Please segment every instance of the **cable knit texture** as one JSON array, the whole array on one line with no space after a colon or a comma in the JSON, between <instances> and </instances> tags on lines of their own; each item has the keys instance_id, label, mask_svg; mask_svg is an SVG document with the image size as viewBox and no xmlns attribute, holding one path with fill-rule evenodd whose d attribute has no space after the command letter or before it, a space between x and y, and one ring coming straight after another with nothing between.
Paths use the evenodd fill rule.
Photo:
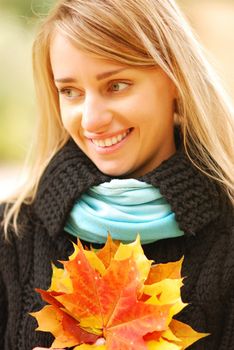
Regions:
<instances>
[{"instance_id":1,"label":"cable knit texture","mask_svg":"<svg viewBox=\"0 0 234 350\"><path fill-rule=\"evenodd\" d=\"M175 154L153 171L137 179L149 183L159 188L162 194L170 204L180 228L185 232L185 236L161 240L144 246L145 253L149 259L154 259L156 263L174 261L184 256L182 275L185 276L182 297L183 301L190 304L176 317L184 322L189 324L198 331L211 333L211 335L190 347L191 350L229 350L234 348L234 250L233 209L219 187L195 168L186 157L181 148ZM23 204L20 215L21 238L17 238L12 232L10 244L4 241L2 230L0 242L0 350L30 350L36 346L50 347L53 338L49 333L35 332L36 322L28 313L39 310L44 304L33 288L48 289L51 278L51 262L59 266L58 260L67 259L73 250L72 243L75 239L63 230L68 215L76 200L90 187L113 179L101 173L95 166L78 148L73 141L69 141L53 158L41 179L37 196L33 204L29 206ZM0 209L0 218L3 214L3 205Z\"/></svg>"}]
</instances>

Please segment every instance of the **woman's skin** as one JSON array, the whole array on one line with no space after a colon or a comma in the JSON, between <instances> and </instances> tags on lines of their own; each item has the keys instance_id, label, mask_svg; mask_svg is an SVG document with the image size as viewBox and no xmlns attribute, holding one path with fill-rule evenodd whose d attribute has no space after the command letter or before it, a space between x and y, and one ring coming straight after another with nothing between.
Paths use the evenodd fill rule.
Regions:
<instances>
[{"instance_id":1,"label":"woman's skin","mask_svg":"<svg viewBox=\"0 0 234 350\"><path fill-rule=\"evenodd\" d=\"M174 135L174 101L176 97L176 87L160 67L141 68L121 65L115 62L92 56L79 50L66 38L57 33L52 41L50 53L52 69L56 86L59 92L60 109L63 125L77 144L92 161L103 173L115 176L128 175L133 177L142 175L156 168L163 160L168 158L175 152Z\"/></svg>"},{"instance_id":2,"label":"woman's skin","mask_svg":"<svg viewBox=\"0 0 234 350\"><path fill-rule=\"evenodd\" d=\"M135 176L142 175L152 170L175 152L173 121L174 117L174 101L176 97L176 90L174 84L160 68L136 68L122 65L89 55L79 50L61 35L57 33L52 43L50 52L52 69L56 86L59 94L60 107L63 125L77 144L83 151L103 173L118 176L124 175ZM48 348L37 347L32 350L44 350Z\"/></svg>"}]
</instances>

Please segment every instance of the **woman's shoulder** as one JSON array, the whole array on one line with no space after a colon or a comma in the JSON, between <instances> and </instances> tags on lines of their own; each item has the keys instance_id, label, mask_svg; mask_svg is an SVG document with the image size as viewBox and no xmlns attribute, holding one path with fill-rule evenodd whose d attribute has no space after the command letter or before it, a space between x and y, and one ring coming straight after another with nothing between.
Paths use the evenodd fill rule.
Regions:
<instances>
[{"instance_id":1,"label":"woman's shoulder","mask_svg":"<svg viewBox=\"0 0 234 350\"><path fill-rule=\"evenodd\" d=\"M31 206L29 205L23 204L20 209L17 224L17 233L12 223L9 224L7 232L8 233L4 232L4 227L1 223L0 231L0 271L5 281L11 281L14 279L18 281L24 281L28 275L27 271L31 266L31 261L33 254L34 243L35 225L32 218L31 213ZM5 211L7 207L7 203L2 203L0 206L0 219L2 223L2 221L5 215Z\"/></svg>"},{"instance_id":2,"label":"woman's shoulder","mask_svg":"<svg viewBox=\"0 0 234 350\"><path fill-rule=\"evenodd\" d=\"M230 220L230 224L228 228L226 230L227 234L226 235L226 239L224 244L226 249L225 260L220 262L224 266L224 270L223 277L224 281L223 281L228 287L229 285L229 290L230 290L232 290L232 295L233 297L234 281L234 217L232 214L232 220ZM231 286L233 287L230 289L230 285Z\"/></svg>"},{"instance_id":3,"label":"woman's shoulder","mask_svg":"<svg viewBox=\"0 0 234 350\"><path fill-rule=\"evenodd\" d=\"M213 237L208 238L211 243L209 250L206 257L205 265L210 267L209 271L214 275L209 277L215 279L217 283L217 287L220 291L221 298L225 300L233 297L234 281L234 220L233 211L230 210L229 215L226 216L226 225L224 220L220 221L214 228L215 231ZM212 230L209 234L212 236Z\"/></svg>"},{"instance_id":4,"label":"woman's shoulder","mask_svg":"<svg viewBox=\"0 0 234 350\"><path fill-rule=\"evenodd\" d=\"M7 212L11 209L12 203L5 202L1 202L0 205L0 241L2 245L3 243L12 245L12 244L26 235L28 235L34 231L32 230L34 223L34 216L32 206L24 203L20 206L19 213L17 219L17 231L15 228L13 223L14 219L12 218L11 222L7 223L7 230L4 229L5 220Z\"/></svg>"}]
</instances>

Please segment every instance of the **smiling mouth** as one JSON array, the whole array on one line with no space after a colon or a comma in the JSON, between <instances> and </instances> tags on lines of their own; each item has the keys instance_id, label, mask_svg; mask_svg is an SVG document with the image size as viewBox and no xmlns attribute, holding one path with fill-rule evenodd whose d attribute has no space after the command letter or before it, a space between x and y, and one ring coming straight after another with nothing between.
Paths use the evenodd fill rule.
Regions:
<instances>
[{"instance_id":1,"label":"smiling mouth","mask_svg":"<svg viewBox=\"0 0 234 350\"><path fill-rule=\"evenodd\" d=\"M121 133L113 137L108 138L104 139L93 139L91 140L96 146L104 148L112 146L119 143L126 138L129 133L134 129L132 128L130 128L124 132Z\"/></svg>"}]
</instances>

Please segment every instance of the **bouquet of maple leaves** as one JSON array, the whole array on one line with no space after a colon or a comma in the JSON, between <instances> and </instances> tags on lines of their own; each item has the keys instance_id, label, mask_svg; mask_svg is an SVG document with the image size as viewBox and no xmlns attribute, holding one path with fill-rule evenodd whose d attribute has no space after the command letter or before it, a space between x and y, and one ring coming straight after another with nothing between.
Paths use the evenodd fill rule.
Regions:
<instances>
[{"instance_id":1,"label":"bouquet of maple leaves","mask_svg":"<svg viewBox=\"0 0 234 350\"><path fill-rule=\"evenodd\" d=\"M53 274L50 288L46 291L37 289L43 299L48 303L43 309L37 312L31 313L37 320L39 326L36 330L51 332L55 339L52 346L57 348L72 347L76 350L174 350L182 350L206 335L195 331L189 326L172 318L179 312L187 305L181 301L180 290L182 285L181 270L182 260L172 263L153 265L153 261L147 259L141 246L139 235L133 243L127 244L112 241L110 234L104 247L97 251L84 249L81 243L74 244L74 252L67 261L62 262L64 268L53 267Z\"/></svg>"}]
</instances>

